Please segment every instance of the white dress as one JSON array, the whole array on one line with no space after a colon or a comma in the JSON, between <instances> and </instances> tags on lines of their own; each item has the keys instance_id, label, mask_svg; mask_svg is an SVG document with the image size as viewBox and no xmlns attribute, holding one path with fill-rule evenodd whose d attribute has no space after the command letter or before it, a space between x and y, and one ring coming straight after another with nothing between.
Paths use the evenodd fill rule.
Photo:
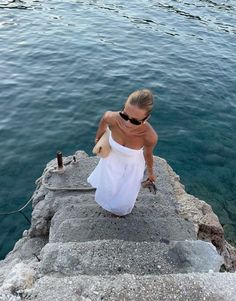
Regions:
<instances>
[{"instance_id":1,"label":"white dress","mask_svg":"<svg viewBox=\"0 0 236 301\"><path fill-rule=\"evenodd\" d=\"M123 146L115 141L112 137L111 131L109 131L109 142L111 147L111 151L108 156L108 157L100 159L98 164L86 181L96 188L95 197L95 201L106 210L117 215L128 215L132 210L141 186L141 182L143 178L145 166L145 162L143 152L143 148L136 150Z\"/></svg>"}]
</instances>

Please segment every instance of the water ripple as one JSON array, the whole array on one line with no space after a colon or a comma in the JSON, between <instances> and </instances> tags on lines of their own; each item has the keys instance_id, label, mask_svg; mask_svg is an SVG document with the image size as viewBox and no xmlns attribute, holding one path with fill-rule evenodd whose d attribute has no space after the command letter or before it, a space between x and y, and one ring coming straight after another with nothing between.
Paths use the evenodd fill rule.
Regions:
<instances>
[{"instance_id":1,"label":"water ripple","mask_svg":"<svg viewBox=\"0 0 236 301\"><path fill-rule=\"evenodd\" d=\"M46 163L54 157L57 150L61 149L66 156L81 148L91 154L92 144L99 120L105 110L119 110L129 93L138 88L145 87L152 89L155 96L155 109L150 119L160 138L155 154L167 159L177 173L181 175L182 181L189 192L210 202L226 226L233 222L229 218L229 206L222 209L222 199L234 200L235 194L232 189L235 185L235 166L236 96L235 13L235 2L223 0L206 1L202 0L143 0L139 1L111 0L84 0L0 1L1 12L0 35L0 182L1 191L0 198L2 210L6 210L9 205L15 207L22 200L28 199L35 188L34 181L41 173ZM0 221L0 229L7 228L7 235L0 234L0 246L8 246L18 238L9 233L20 234L25 227L16 217L12 225L10 219L6 218ZM6 253L6 249L0 249L1 256ZM224 209L224 217L220 215Z\"/></svg>"},{"instance_id":2,"label":"water ripple","mask_svg":"<svg viewBox=\"0 0 236 301\"><path fill-rule=\"evenodd\" d=\"M137 25L147 26L152 29L174 36L179 35L183 35L184 33L180 26L177 31L172 27L170 31L169 25L166 21L161 23L158 19L158 15L162 12L159 10L159 14L155 14L155 11L150 12L157 7L161 10L176 14L177 16L181 16L190 20L196 21L203 25L209 30L226 32L236 34L235 19L235 8L228 4L221 3L219 4L215 2L199 0L194 2L178 1L169 1L169 3L151 0L153 1L141 4L146 4L146 8L140 11L140 16L136 16L132 15L132 9L129 9L129 6L118 5L109 3L104 3L104 1L81 1L80 3L84 5L90 6L94 9L98 9L107 10L111 13L115 13ZM219 21L216 15L220 16L223 10L232 15L230 23L225 22L223 18ZM149 11L153 18L145 18L144 16ZM206 3L204 4L198 4L198 1ZM195 15L190 11L196 11ZM190 34L192 36L196 36L198 35ZM217 10L221 10L218 14Z\"/></svg>"},{"instance_id":3,"label":"water ripple","mask_svg":"<svg viewBox=\"0 0 236 301\"><path fill-rule=\"evenodd\" d=\"M16 0L12 0L10 1L1 1L0 4L0 9L24 9L22 10L32 9L36 6L40 6L39 1L35 0L30 1Z\"/></svg>"},{"instance_id":4,"label":"water ripple","mask_svg":"<svg viewBox=\"0 0 236 301\"><path fill-rule=\"evenodd\" d=\"M203 2L210 6L211 7L212 7L222 10L230 11L234 11L235 9L233 5L229 5L227 0L227 3L223 3L222 0L220 4L211 0L198 0L199 2Z\"/></svg>"},{"instance_id":5,"label":"water ripple","mask_svg":"<svg viewBox=\"0 0 236 301\"><path fill-rule=\"evenodd\" d=\"M233 6L222 4L218 5L218 4L211 1L204 1L206 2L210 2L211 6L208 6L212 9L212 13L210 10L206 10L207 7L203 6L199 6L196 2L186 2L178 1L176 4L176 0L173 4L168 4L160 2L152 1L152 6L155 7L155 6L181 16L183 16L189 19L195 20L206 26L210 30L218 30L235 34L236 33L235 20L236 22L235 9ZM231 17L232 23L227 24L216 10L216 8L221 10L226 9L228 14L229 11L233 17ZM197 8L202 8L202 11L196 10L197 14L193 14L186 9L194 11ZM221 22L217 21L218 18L217 15L221 18ZM227 19L229 22L228 18Z\"/></svg>"}]
</instances>

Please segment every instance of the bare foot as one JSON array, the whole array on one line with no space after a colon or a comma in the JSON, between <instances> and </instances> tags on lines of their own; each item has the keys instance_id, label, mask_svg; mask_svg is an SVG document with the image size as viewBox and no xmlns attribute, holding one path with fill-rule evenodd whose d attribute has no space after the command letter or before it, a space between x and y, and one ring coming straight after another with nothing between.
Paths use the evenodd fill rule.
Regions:
<instances>
[{"instance_id":1,"label":"bare foot","mask_svg":"<svg viewBox=\"0 0 236 301\"><path fill-rule=\"evenodd\" d=\"M114 218L122 218L124 216L121 216L111 213L111 217Z\"/></svg>"},{"instance_id":2,"label":"bare foot","mask_svg":"<svg viewBox=\"0 0 236 301\"><path fill-rule=\"evenodd\" d=\"M120 217L118 215L111 213L111 217L113 218Z\"/></svg>"}]
</instances>

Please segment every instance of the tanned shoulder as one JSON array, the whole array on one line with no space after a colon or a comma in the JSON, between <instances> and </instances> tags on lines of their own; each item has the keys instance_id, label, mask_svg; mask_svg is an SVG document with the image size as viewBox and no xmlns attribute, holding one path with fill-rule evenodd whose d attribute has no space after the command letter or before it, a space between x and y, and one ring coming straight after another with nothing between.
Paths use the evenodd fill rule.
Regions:
<instances>
[{"instance_id":1,"label":"tanned shoulder","mask_svg":"<svg viewBox=\"0 0 236 301\"><path fill-rule=\"evenodd\" d=\"M151 125L149 123L145 136L145 145L154 146L157 144L158 139L158 135Z\"/></svg>"},{"instance_id":2,"label":"tanned shoulder","mask_svg":"<svg viewBox=\"0 0 236 301\"><path fill-rule=\"evenodd\" d=\"M109 125L114 125L116 118L117 113L112 111L106 111L103 116L104 121Z\"/></svg>"}]
</instances>

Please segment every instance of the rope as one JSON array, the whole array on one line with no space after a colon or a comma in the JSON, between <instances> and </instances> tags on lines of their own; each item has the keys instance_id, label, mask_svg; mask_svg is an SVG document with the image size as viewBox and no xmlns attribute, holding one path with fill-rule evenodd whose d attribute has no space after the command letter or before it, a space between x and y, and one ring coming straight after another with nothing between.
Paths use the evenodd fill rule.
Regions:
<instances>
[{"instance_id":1,"label":"rope","mask_svg":"<svg viewBox=\"0 0 236 301\"><path fill-rule=\"evenodd\" d=\"M19 209L13 211L7 212L0 212L0 215L8 215L20 212L21 211L26 207L27 207L30 202L31 202L33 197L32 197L28 200L30 201L28 201Z\"/></svg>"},{"instance_id":2,"label":"rope","mask_svg":"<svg viewBox=\"0 0 236 301\"><path fill-rule=\"evenodd\" d=\"M43 186L49 190L54 191L93 191L97 188L89 187L62 187L58 188L58 187L49 186L45 183L45 179L43 177L42 182Z\"/></svg>"},{"instance_id":3,"label":"rope","mask_svg":"<svg viewBox=\"0 0 236 301\"><path fill-rule=\"evenodd\" d=\"M50 169L45 172L44 176L43 176L37 180L37 182L41 180L42 185L49 190L54 191L93 191L97 188L91 187L60 187L60 188L47 185L47 183L45 181L46 175L47 177L49 173L53 172L57 172L57 170L55 170L55 167Z\"/></svg>"},{"instance_id":4,"label":"rope","mask_svg":"<svg viewBox=\"0 0 236 301\"><path fill-rule=\"evenodd\" d=\"M69 188L63 187L57 188L59 187L52 187L47 185L45 181L46 175L47 177L49 173L54 172L58 172L55 170L56 166L45 171L45 174L36 180L36 184L38 185L41 183L47 189L53 191L93 191L97 188L89 187L71 187ZM21 211L29 205L33 198L33 195L22 207L16 210L11 211L7 212L0 212L0 215L9 215L17 213L20 213L29 221L28 219ZM68 164L69 163L65 164L68 165Z\"/></svg>"},{"instance_id":5,"label":"rope","mask_svg":"<svg viewBox=\"0 0 236 301\"><path fill-rule=\"evenodd\" d=\"M23 209L27 207L30 202L32 201L33 197L31 197L21 208L13 211L7 212L0 212L0 215L9 215L17 213L21 213L27 221L30 225L31 223L29 219L28 219L26 215L22 212Z\"/></svg>"}]
</instances>

